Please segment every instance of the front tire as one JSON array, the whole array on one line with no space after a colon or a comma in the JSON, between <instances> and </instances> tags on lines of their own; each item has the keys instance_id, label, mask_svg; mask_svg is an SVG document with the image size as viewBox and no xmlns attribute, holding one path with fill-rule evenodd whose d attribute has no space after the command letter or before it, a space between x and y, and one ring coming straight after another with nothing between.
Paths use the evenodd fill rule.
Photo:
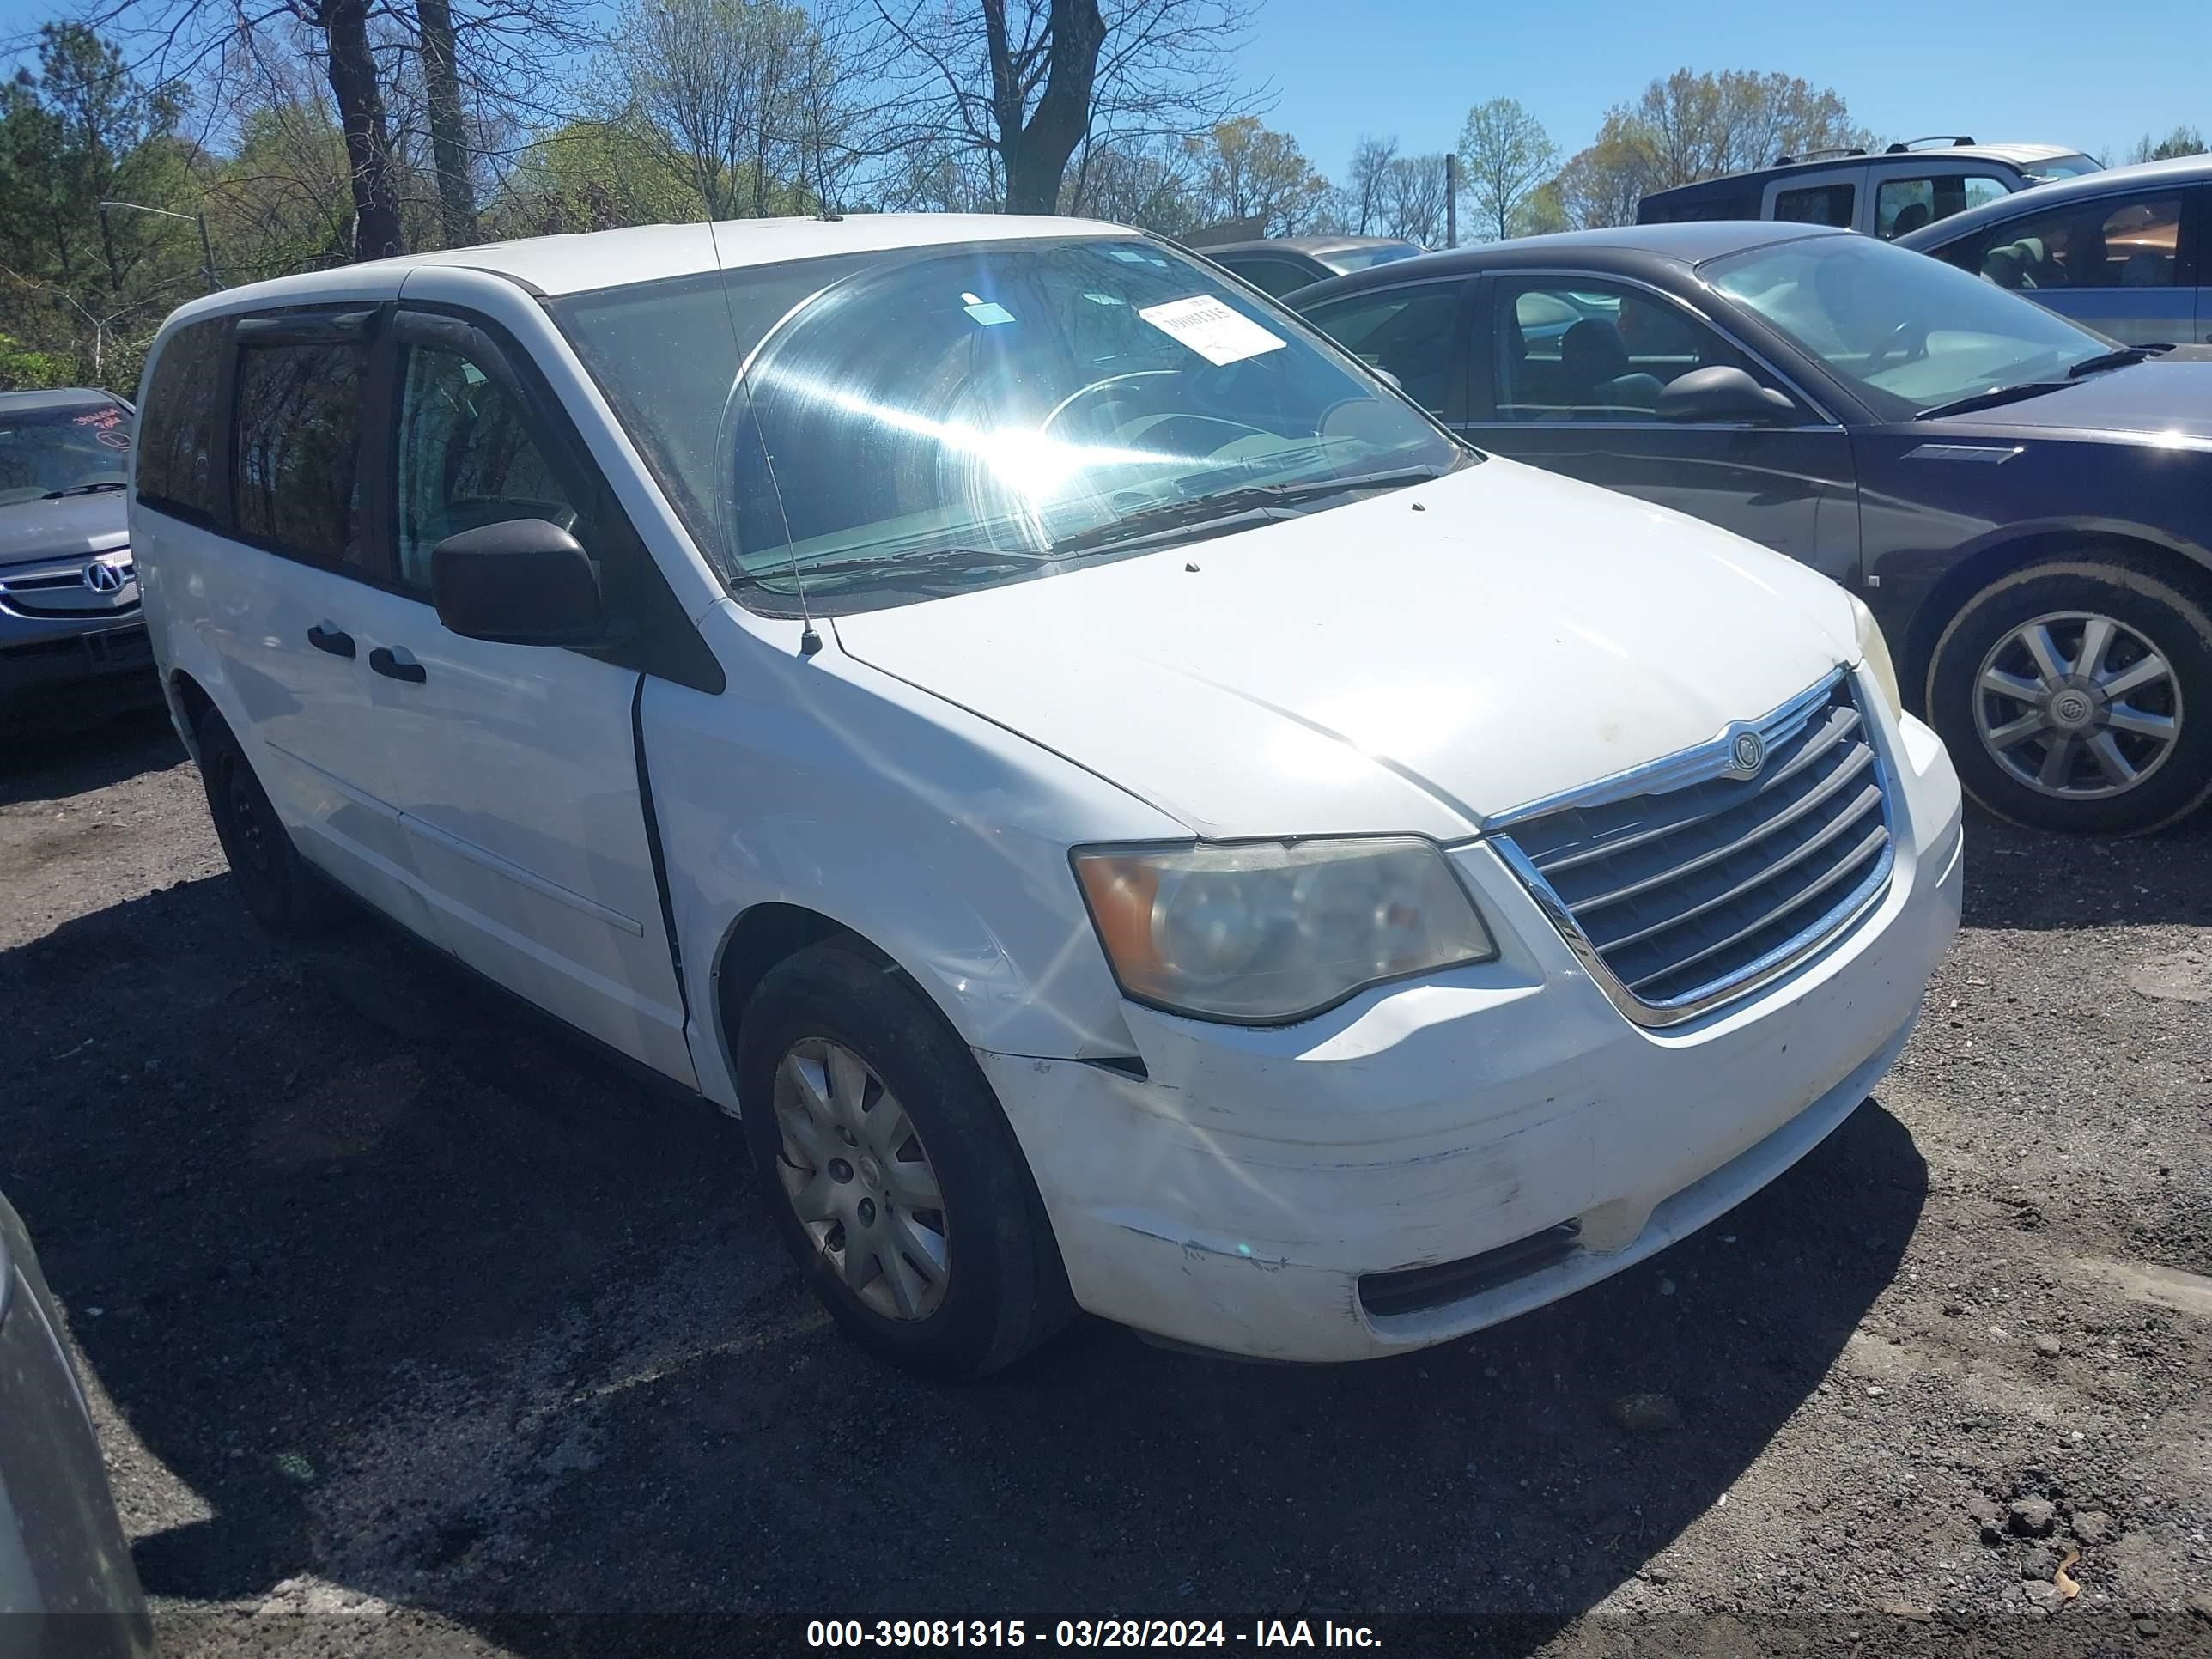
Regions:
<instances>
[{"instance_id":1,"label":"front tire","mask_svg":"<svg viewBox=\"0 0 2212 1659\"><path fill-rule=\"evenodd\" d=\"M1055 1334L1073 1311L1056 1246L1019 1148L974 1059L918 988L896 969L846 941L814 945L771 969L744 1011L736 1062L743 1119L762 1193L794 1259L840 1327L860 1346L903 1368L941 1379L972 1379L1007 1365Z\"/></svg>"},{"instance_id":2,"label":"front tire","mask_svg":"<svg viewBox=\"0 0 2212 1659\"><path fill-rule=\"evenodd\" d=\"M2156 830L2190 815L2212 796L2212 623L2203 599L2155 566L2114 553L2034 565L2008 574L1972 598L1944 630L1933 653L1927 684L1927 707L1968 793L1994 814L2021 824L2061 832L2136 835Z\"/></svg>"},{"instance_id":3,"label":"front tire","mask_svg":"<svg viewBox=\"0 0 2212 1659\"><path fill-rule=\"evenodd\" d=\"M343 896L301 858L228 724L212 708L201 719L197 735L201 774L214 827L249 911L264 927L282 939L296 939L325 931L354 914Z\"/></svg>"}]
</instances>

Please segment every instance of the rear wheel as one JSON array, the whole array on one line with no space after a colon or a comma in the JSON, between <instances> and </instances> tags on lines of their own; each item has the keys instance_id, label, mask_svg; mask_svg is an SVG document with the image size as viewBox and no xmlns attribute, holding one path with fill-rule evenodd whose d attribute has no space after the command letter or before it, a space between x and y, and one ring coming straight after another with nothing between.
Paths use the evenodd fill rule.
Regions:
<instances>
[{"instance_id":1,"label":"rear wheel","mask_svg":"<svg viewBox=\"0 0 2212 1659\"><path fill-rule=\"evenodd\" d=\"M879 1356L925 1375L967 1379L1004 1367L1054 1334L1073 1311L1056 1248L1019 1148L975 1060L921 991L896 969L848 943L835 940L811 946L769 971L743 1014L737 1064L744 1123L763 1194L796 1261L845 1333Z\"/></svg>"},{"instance_id":2,"label":"rear wheel","mask_svg":"<svg viewBox=\"0 0 2212 1659\"><path fill-rule=\"evenodd\" d=\"M2212 795L2212 626L2203 600L2155 568L2116 556L2036 565L2012 574L1974 596L1943 632L1930 665L1926 704L1967 789L1988 810L2020 823L2059 831L2139 835L2185 817Z\"/></svg>"},{"instance_id":3,"label":"rear wheel","mask_svg":"<svg viewBox=\"0 0 2212 1659\"><path fill-rule=\"evenodd\" d=\"M282 937L300 938L324 930L353 914L345 898L301 857L228 726L212 708L202 716L197 735L200 769L214 826L248 909L264 927Z\"/></svg>"}]
</instances>

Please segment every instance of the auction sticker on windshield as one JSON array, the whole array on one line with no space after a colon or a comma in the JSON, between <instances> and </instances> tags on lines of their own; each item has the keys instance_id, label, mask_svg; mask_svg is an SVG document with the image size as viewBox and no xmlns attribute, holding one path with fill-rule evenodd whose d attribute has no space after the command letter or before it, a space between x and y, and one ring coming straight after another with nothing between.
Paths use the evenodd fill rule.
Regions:
<instances>
[{"instance_id":1,"label":"auction sticker on windshield","mask_svg":"<svg viewBox=\"0 0 2212 1659\"><path fill-rule=\"evenodd\" d=\"M1231 308L1218 297L1199 295L1139 309L1137 314L1145 321L1195 351L1217 366L1226 365L1284 347L1285 341Z\"/></svg>"}]
</instances>

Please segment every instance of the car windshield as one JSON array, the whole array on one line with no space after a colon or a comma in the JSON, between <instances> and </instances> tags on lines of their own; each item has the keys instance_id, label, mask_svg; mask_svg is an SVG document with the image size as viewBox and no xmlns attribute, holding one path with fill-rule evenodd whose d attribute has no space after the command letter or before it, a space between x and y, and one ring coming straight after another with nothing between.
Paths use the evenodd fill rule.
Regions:
<instances>
[{"instance_id":1,"label":"car windshield","mask_svg":"<svg viewBox=\"0 0 2212 1659\"><path fill-rule=\"evenodd\" d=\"M1206 522L1256 509L1303 512L1344 500L1371 477L1398 484L1458 465L1470 453L1292 318L1170 251L1135 237L942 247L726 271L721 278L639 285L556 302L554 312L696 532L741 594L777 611L801 591L816 611L866 610L1066 569L1072 559L1108 556L1126 532L1203 534Z\"/></svg>"},{"instance_id":2,"label":"car windshield","mask_svg":"<svg viewBox=\"0 0 2212 1659\"><path fill-rule=\"evenodd\" d=\"M1711 261L1700 268L1700 276L1721 293L1753 311L1856 391L1883 418L1896 419L1999 387L2063 377L2075 365L2107 354L2111 343L2034 304L1933 258L1852 234L1834 234L1778 243Z\"/></svg>"},{"instance_id":3,"label":"car windshield","mask_svg":"<svg viewBox=\"0 0 2212 1659\"><path fill-rule=\"evenodd\" d=\"M1339 272L1345 274L1413 257L1425 252L1419 244L1409 242L1392 242L1334 252L1322 256L1322 262Z\"/></svg>"},{"instance_id":4,"label":"car windshield","mask_svg":"<svg viewBox=\"0 0 2212 1659\"><path fill-rule=\"evenodd\" d=\"M112 399L87 398L82 401L43 404L34 408L0 411L0 507L39 501L60 494L97 492L123 488L128 463L131 431L129 410Z\"/></svg>"},{"instance_id":5,"label":"car windshield","mask_svg":"<svg viewBox=\"0 0 2212 1659\"><path fill-rule=\"evenodd\" d=\"M2087 174L2103 170L2100 163L2086 155L2074 154L2026 164L2022 169L2025 177L2037 184Z\"/></svg>"}]
</instances>

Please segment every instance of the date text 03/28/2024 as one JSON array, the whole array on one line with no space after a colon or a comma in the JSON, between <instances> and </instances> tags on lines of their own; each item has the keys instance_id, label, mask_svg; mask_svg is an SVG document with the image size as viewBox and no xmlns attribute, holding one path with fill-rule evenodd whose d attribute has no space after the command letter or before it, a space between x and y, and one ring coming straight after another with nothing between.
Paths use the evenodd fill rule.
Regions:
<instances>
[{"instance_id":1,"label":"date text 03/28/2024","mask_svg":"<svg viewBox=\"0 0 2212 1659\"><path fill-rule=\"evenodd\" d=\"M1219 1620L1060 1620L1048 1626L1021 1620L809 1620L806 1644L811 1649L908 1649L1018 1648L1032 1644L1064 1649L1221 1648L1224 1647L1377 1649L1382 1644L1372 1627L1325 1620L1261 1620L1243 1626Z\"/></svg>"}]
</instances>

